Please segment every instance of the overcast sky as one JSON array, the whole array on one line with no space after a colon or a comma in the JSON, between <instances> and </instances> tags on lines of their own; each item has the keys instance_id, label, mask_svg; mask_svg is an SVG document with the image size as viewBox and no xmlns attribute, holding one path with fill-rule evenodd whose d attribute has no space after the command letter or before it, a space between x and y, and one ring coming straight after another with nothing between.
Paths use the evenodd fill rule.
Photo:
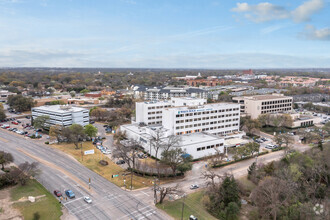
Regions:
<instances>
[{"instance_id":1,"label":"overcast sky","mask_svg":"<svg viewBox=\"0 0 330 220\"><path fill-rule=\"evenodd\" d=\"M246 1L224 0L0 0L0 67L95 67L206 68L279 68L330 67L330 0L308 0L304 1L292 0Z\"/></svg>"}]
</instances>

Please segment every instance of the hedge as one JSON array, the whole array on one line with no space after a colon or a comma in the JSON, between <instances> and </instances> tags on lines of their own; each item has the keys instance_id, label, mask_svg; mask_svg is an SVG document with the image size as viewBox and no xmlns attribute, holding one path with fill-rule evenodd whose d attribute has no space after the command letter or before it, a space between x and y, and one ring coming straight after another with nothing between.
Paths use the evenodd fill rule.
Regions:
<instances>
[{"instance_id":1,"label":"hedge","mask_svg":"<svg viewBox=\"0 0 330 220\"><path fill-rule=\"evenodd\" d=\"M239 158L241 159L231 161L226 163L218 164L211 167L213 168L217 168L222 167L233 164L237 162L239 162L245 160L250 159L255 157L255 155L251 156L253 155L249 156L248 156L244 158ZM268 150L267 152L262 152L257 155L259 156L263 155L268 154Z\"/></svg>"},{"instance_id":2,"label":"hedge","mask_svg":"<svg viewBox=\"0 0 330 220\"><path fill-rule=\"evenodd\" d=\"M158 173L154 173L146 172L130 168L126 169L128 170L132 170L135 173L141 175L149 176L153 177L157 177L160 176L161 178L168 177L182 176L185 174L183 173L176 173L176 175L170 174L159 174L158 176Z\"/></svg>"},{"instance_id":3,"label":"hedge","mask_svg":"<svg viewBox=\"0 0 330 220\"><path fill-rule=\"evenodd\" d=\"M285 149L285 147L277 147L279 148L275 148L270 151L274 152L279 151Z\"/></svg>"}]
</instances>

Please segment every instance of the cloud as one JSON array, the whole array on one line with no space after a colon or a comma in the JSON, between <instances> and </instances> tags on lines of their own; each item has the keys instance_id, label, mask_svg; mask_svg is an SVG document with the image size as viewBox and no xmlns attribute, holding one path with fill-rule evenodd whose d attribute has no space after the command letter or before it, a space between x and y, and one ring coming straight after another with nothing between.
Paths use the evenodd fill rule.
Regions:
<instances>
[{"instance_id":1,"label":"cloud","mask_svg":"<svg viewBox=\"0 0 330 220\"><path fill-rule=\"evenodd\" d=\"M292 17L295 22L305 22L310 20L311 15L312 15L324 7L324 1L322 0L312 0L304 2L302 5L301 5L296 8L296 9L292 11Z\"/></svg>"},{"instance_id":2,"label":"cloud","mask_svg":"<svg viewBox=\"0 0 330 220\"><path fill-rule=\"evenodd\" d=\"M311 16L315 13L320 10L324 7L324 0L310 0L305 2L299 6L295 9L291 11L281 6L272 4L268 2L263 2L256 5L251 5L247 3L237 3L235 8L232 8L231 11L244 14L245 18L255 22L265 22L274 20L291 19L296 22L302 22L309 21Z\"/></svg>"},{"instance_id":3,"label":"cloud","mask_svg":"<svg viewBox=\"0 0 330 220\"><path fill-rule=\"evenodd\" d=\"M264 34L269 34L279 30L286 27L291 26L288 24L277 24L275 25L274 25L261 29L260 33L266 35Z\"/></svg>"},{"instance_id":4,"label":"cloud","mask_svg":"<svg viewBox=\"0 0 330 220\"><path fill-rule=\"evenodd\" d=\"M306 25L304 31L299 35L306 39L313 40L319 40L330 41L330 28L327 28L317 29L312 25Z\"/></svg>"}]
</instances>

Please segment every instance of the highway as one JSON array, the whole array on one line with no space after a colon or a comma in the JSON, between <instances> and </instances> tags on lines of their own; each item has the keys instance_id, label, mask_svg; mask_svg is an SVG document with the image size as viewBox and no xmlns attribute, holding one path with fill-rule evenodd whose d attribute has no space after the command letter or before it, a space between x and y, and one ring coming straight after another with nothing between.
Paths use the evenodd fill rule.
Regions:
<instances>
[{"instance_id":1,"label":"highway","mask_svg":"<svg viewBox=\"0 0 330 220\"><path fill-rule=\"evenodd\" d=\"M75 216L79 219L114 219L119 220L134 219L172 219L164 213L156 209L152 203L153 199L147 195L140 193L131 194L123 190L97 174L85 167L75 160L61 152L35 140L23 137L2 129L0 129L0 149L11 153L14 157L14 163L19 164L26 161L31 162L37 161L42 172L37 178L40 183L46 187L48 191L52 193L55 189L60 190L63 195L65 189L70 189L76 194L76 198L62 201L62 204L68 209L69 213ZM87 204L82 198L87 195L93 200L92 204ZM91 177L91 185L89 190L88 181Z\"/></svg>"}]
</instances>

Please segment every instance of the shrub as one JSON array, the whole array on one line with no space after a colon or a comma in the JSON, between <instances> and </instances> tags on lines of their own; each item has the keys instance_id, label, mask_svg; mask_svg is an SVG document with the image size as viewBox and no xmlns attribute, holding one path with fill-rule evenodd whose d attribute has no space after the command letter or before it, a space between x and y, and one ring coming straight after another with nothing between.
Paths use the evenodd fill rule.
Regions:
<instances>
[{"instance_id":1,"label":"shrub","mask_svg":"<svg viewBox=\"0 0 330 220\"><path fill-rule=\"evenodd\" d=\"M49 144L49 141L46 141L45 144Z\"/></svg>"},{"instance_id":2,"label":"shrub","mask_svg":"<svg viewBox=\"0 0 330 220\"><path fill-rule=\"evenodd\" d=\"M104 160L100 160L99 163L103 166L107 166L108 164L108 162Z\"/></svg>"}]
</instances>

